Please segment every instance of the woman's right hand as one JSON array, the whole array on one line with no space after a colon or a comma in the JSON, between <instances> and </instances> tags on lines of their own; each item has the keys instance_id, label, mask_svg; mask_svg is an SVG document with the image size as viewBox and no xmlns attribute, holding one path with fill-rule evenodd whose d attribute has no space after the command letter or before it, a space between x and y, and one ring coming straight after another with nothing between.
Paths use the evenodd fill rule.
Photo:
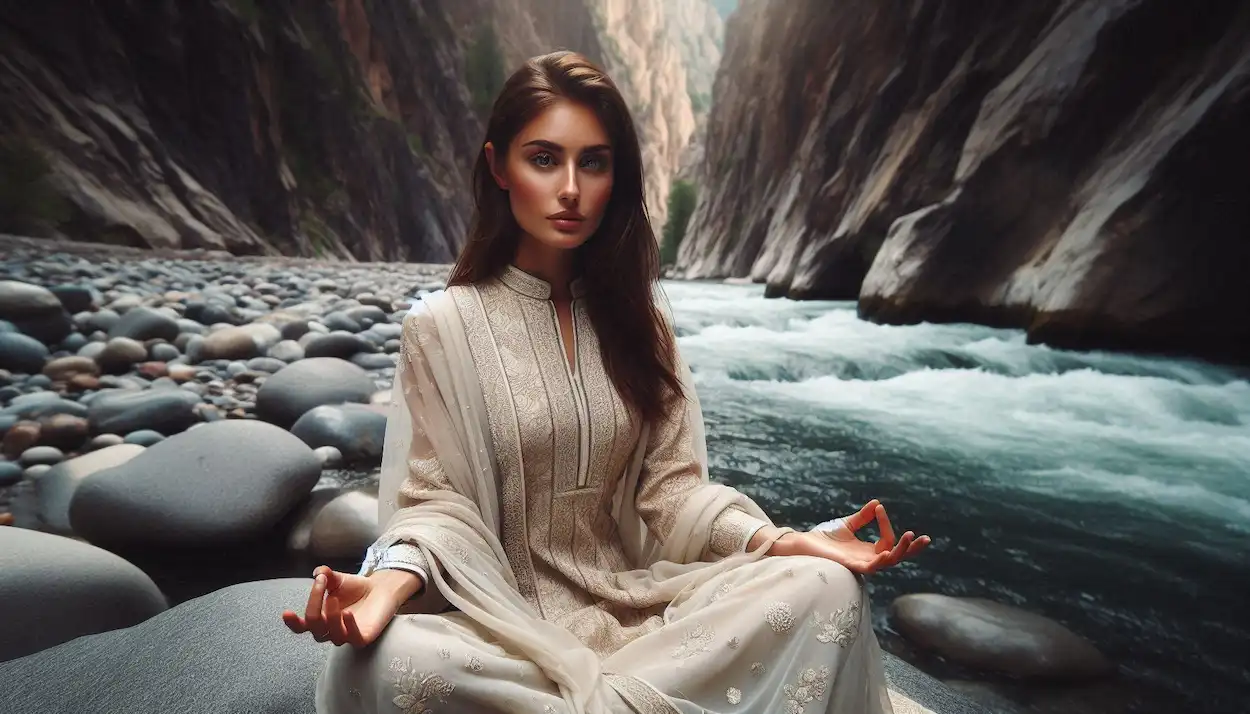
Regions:
<instances>
[{"instance_id":1,"label":"woman's right hand","mask_svg":"<svg viewBox=\"0 0 1250 714\"><path fill-rule=\"evenodd\" d=\"M404 571L392 570L377 571L370 577L335 571L324 565L314 570L314 581L303 618L290 609L283 612L283 621L295 634L310 632L317 642L331 641L336 645L351 644L356 647L364 647L375 641L389 623L399 607L421 585L419 576Z\"/></svg>"}]
</instances>

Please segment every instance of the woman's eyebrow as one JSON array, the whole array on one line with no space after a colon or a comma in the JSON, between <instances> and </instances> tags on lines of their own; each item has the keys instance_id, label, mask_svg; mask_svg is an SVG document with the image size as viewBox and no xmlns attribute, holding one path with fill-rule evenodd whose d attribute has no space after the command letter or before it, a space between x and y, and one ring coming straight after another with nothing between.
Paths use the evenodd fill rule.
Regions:
<instances>
[{"instance_id":1,"label":"woman's eyebrow","mask_svg":"<svg viewBox=\"0 0 1250 714\"><path fill-rule=\"evenodd\" d=\"M544 139L536 139L525 143L523 146L538 146L554 152L563 153L566 149L560 144ZM583 148L582 153L598 152L603 151L610 151L610 146L606 144L597 144Z\"/></svg>"}]
</instances>

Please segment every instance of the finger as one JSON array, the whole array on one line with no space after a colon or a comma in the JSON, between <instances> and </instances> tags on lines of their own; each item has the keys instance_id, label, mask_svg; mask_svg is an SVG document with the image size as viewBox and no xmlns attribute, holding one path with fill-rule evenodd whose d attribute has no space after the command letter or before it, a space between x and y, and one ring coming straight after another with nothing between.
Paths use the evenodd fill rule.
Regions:
<instances>
[{"instance_id":1,"label":"finger","mask_svg":"<svg viewBox=\"0 0 1250 714\"><path fill-rule=\"evenodd\" d=\"M352 611L348 610L343 613L342 617L347 636L347 641L355 647L361 648L368 645L356 622Z\"/></svg>"},{"instance_id":2,"label":"finger","mask_svg":"<svg viewBox=\"0 0 1250 714\"><path fill-rule=\"evenodd\" d=\"M326 589L327 593L334 593L342 586L343 580L343 574L337 571L327 568L321 572L326 577Z\"/></svg>"},{"instance_id":3,"label":"finger","mask_svg":"<svg viewBox=\"0 0 1250 714\"><path fill-rule=\"evenodd\" d=\"M341 619L342 610L338 597L332 594L327 596L324 613L327 630L327 635L330 641L336 645L343 645L346 639L346 634Z\"/></svg>"},{"instance_id":4,"label":"finger","mask_svg":"<svg viewBox=\"0 0 1250 714\"><path fill-rule=\"evenodd\" d=\"M881 535L876 544L876 551L881 552L886 551L894 547L895 543L895 536L884 505L878 504L875 509L875 515Z\"/></svg>"},{"instance_id":5,"label":"finger","mask_svg":"<svg viewBox=\"0 0 1250 714\"><path fill-rule=\"evenodd\" d=\"M307 631L307 627L298 614L290 610L285 610L282 615L283 620L287 627L297 634L301 634Z\"/></svg>"},{"instance_id":6,"label":"finger","mask_svg":"<svg viewBox=\"0 0 1250 714\"><path fill-rule=\"evenodd\" d=\"M893 549L888 552L889 558L889 565L895 565L903 559L907 552L914 538L914 533L907 531L903 535L898 541Z\"/></svg>"},{"instance_id":7,"label":"finger","mask_svg":"<svg viewBox=\"0 0 1250 714\"><path fill-rule=\"evenodd\" d=\"M320 641L325 641L319 638L325 634L325 627L323 619L323 603L325 591L325 575L318 574L315 578L308 601L304 618L309 631Z\"/></svg>"},{"instance_id":8,"label":"finger","mask_svg":"<svg viewBox=\"0 0 1250 714\"><path fill-rule=\"evenodd\" d=\"M905 557L912 557L923 551L931 542L931 538L925 534L915 539L908 550Z\"/></svg>"},{"instance_id":9,"label":"finger","mask_svg":"<svg viewBox=\"0 0 1250 714\"><path fill-rule=\"evenodd\" d=\"M847 528L852 532L856 531L872 522L875 517L875 510L879 502L876 498L866 504L857 512L842 519Z\"/></svg>"}]
</instances>

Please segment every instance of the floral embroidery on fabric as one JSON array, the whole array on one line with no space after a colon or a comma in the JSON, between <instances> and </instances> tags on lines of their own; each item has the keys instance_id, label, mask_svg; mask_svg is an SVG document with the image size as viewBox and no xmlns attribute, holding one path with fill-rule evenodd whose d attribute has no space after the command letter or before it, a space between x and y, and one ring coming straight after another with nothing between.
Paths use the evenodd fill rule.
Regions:
<instances>
[{"instance_id":1,"label":"floral embroidery on fabric","mask_svg":"<svg viewBox=\"0 0 1250 714\"><path fill-rule=\"evenodd\" d=\"M708 597L707 604L712 604L731 591L733 587L731 583L723 583Z\"/></svg>"},{"instance_id":2,"label":"floral embroidery on fabric","mask_svg":"<svg viewBox=\"0 0 1250 714\"><path fill-rule=\"evenodd\" d=\"M438 537L441 543L454 553L456 557L461 563L468 564L469 559L469 555L468 551L463 544L457 541L445 532L441 532Z\"/></svg>"},{"instance_id":3,"label":"floral embroidery on fabric","mask_svg":"<svg viewBox=\"0 0 1250 714\"><path fill-rule=\"evenodd\" d=\"M731 687L726 690L726 695L727 701L731 704L736 705L741 703L742 693L738 688Z\"/></svg>"},{"instance_id":4,"label":"floral embroidery on fabric","mask_svg":"<svg viewBox=\"0 0 1250 714\"><path fill-rule=\"evenodd\" d=\"M477 673L483 670L484 666L480 658L474 655L466 656L464 667L470 671Z\"/></svg>"},{"instance_id":5,"label":"floral embroidery on fabric","mask_svg":"<svg viewBox=\"0 0 1250 714\"><path fill-rule=\"evenodd\" d=\"M411 671L409 659L392 658L389 669L397 675L394 684L397 694L391 701L405 714L433 714L433 710L427 706L431 699L445 702L455 689L455 685L438 674L431 674Z\"/></svg>"},{"instance_id":6,"label":"floral embroidery on fabric","mask_svg":"<svg viewBox=\"0 0 1250 714\"><path fill-rule=\"evenodd\" d=\"M438 656L445 660L451 658L451 653L449 649L445 647L438 649Z\"/></svg>"},{"instance_id":7,"label":"floral embroidery on fabric","mask_svg":"<svg viewBox=\"0 0 1250 714\"><path fill-rule=\"evenodd\" d=\"M782 634L791 630L794 625L794 617L792 609L788 603L782 602L773 602L768 605L765 611L765 617L766 621L775 633Z\"/></svg>"},{"instance_id":8,"label":"floral embroidery on fabric","mask_svg":"<svg viewBox=\"0 0 1250 714\"><path fill-rule=\"evenodd\" d=\"M714 638L714 631L705 625L700 623L684 633L681 645L675 648L672 653L672 657L678 659L685 659L710 650L708 646Z\"/></svg>"},{"instance_id":9,"label":"floral embroidery on fabric","mask_svg":"<svg viewBox=\"0 0 1250 714\"><path fill-rule=\"evenodd\" d=\"M758 677L762 675L766 670L765 666L760 662L756 662L751 665L750 669L753 676Z\"/></svg>"},{"instance_id":10,"label":"floral embroidery on fabric","mask_svg":"<svg viewBox=\"0 0 1250 714\"><path fill-rule=\"evenodd\" d=\"M851 603L845 608L835 610L829 616L823 616L818 612L814 613L815 624L818 631L817 638L821 643L828 644L833 643L844 648L854 642L858 634L860 603L856 601Z\"/></svg>"},{"instance_id":11,"label":"floral embroidery on fabric","mask_svg":"<svg viewBox=\"0 0 1250 714\"><path fill-rule=\"evenodd\" d=\"M825 583L828 584L828 580L826 572L820 569L817 574L820 579Z\"/></svg>"},{"instance_id":12,"label":"floral embroidery on fabric","mask_svg":"<svg viewBox=\"0 0 1250 714\"><path fill-rule=\"evenodd\" d=\"M732 649L739 649L741 642L739 638L735 636L730 639L727 644Z\"/></svg>"},{"instance_id":13,"label":"floral embroidery on fabric","mask_svg":"<svg viewBox=\"0 0 1250 714\"><path fill-rule=\"evenodd\" d=\"M787 698L786 714L802 714L807 705L822 697L827 686L830 673L829 666L822 666L818 669L810 668L801 673L796 684L787 684L782 688Z\"/></svg>"}]
</instances>

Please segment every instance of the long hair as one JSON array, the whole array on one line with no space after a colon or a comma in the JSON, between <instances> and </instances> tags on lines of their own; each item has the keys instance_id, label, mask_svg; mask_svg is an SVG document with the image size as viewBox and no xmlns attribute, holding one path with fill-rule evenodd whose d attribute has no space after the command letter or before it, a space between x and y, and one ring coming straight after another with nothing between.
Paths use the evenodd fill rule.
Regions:
<instances>
[{"instance_id":1,"label":"long hair","mask_svg":"<svg viewBox=\"0 0 1250 714\"><path fill-rule=\"evenodd\" d=\"M577 251L576 259L586 286L586 309L599 340L607 373L622 398L644 421L653 422L662 418L672 399L684 395L676 369L674 338L652 292L661 270L658 246L646 212L641 154L637 135L628 107L614 83L603 71L578 53L562 51L531 58L507 80L492 109L483 143L492 142L498 161L507 156L511 142L528 123L562 97L592 109L609 134L613 157L613 186L605 214L596 232ZM473 171L475 211L468 239L452 271L448 285L471 284L498 275L514 258L522 232L512 213L507 192L495 184L484 147L479 152Z\"/></svg>"}]
</instances>

